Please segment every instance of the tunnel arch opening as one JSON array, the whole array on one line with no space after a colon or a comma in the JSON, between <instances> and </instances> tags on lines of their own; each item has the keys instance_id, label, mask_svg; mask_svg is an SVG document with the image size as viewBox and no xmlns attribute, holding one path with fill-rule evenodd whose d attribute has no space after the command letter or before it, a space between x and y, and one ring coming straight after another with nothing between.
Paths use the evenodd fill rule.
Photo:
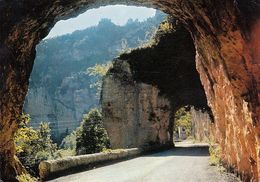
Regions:
<instances>
[{"instance_id":1,"label":"tunnel arch opening","mask_svg":"<svg viewBox=\"0 0 260 182\"><path fill-rule=\"evenodd\" d=\"M173 141L176 142L181 142L186 140L190 142L202 143L206 143L211 144L212 142L212 138L214 130L214 122L211 117L211 111L210 109L202 108L195 107L191 105L187 105L175 109L174 115L173 128Z\"/></svg>"},{"instance_id":2,"label":"tunnel arch opening","mask_svg":"<svg viewBox=\"0 0 260 182\"><path fill-rule=\"evenodd\" d=\"M29 91L27 95L23 109L25 113L30 114L33 126L37 127L41 121L46 121L51 123L52 127L53 134L55 141L60 141L59 137L68 131L70 132L77 127L82 119L82 115L91 109L91 107L99 107L98 102L99 98L95 98L95 81L97 81L97 76L92 76L88 73L88 69L100 64L100 67L119 55L123 52L143 45L150 41L154 35L159 23L165 19L166 15L161 12L145 8L129 6L117 6L106 6L99 9L95 9L91 12L87 11L75 19L59 22L50 33L37 47L36 61L30 78ZM89 20L92 17L97 20L87 24L85 22ZM130 18L120 18L121 16ZM85 84L80 82L87 82Z\"/></svg>"},{"instance_id":3,"label":"tunnel arch opening","mask_svg":"<svg viewBox=\"0 0 260 182\"><path fill-rule=\"evenodd\" d=\"M196 61L198 71L207 95L209 104L214 114L217 132L215 137L223 150L223 160L231 167L237 169L243 179L252 178L250 179L259 180L259 159L258 152L259 144L258 140L259 126L259 85L259 67L256 56L248 53L252 52L257 53L259 49L252 50L249 39L247 40L242 36L247 32L255 33L250 28L259 20L259 2L255 1L248 1L245 4L243 0L231 1L211 1L207 2L199 0L192 2L175 0L170 2L164 1L150 1L126 2L149 6L153 6L158 7L168 13L177 16L180 21L184 23L192 34L195 44L197 52ZM15 121L16 116L21 114L22 106L28 86L28 81L32 67L35 54L35 45L42 39L57 20L69 16L84 9L100 5L117 3L119 1L96 1L95 2L79 1L68 2L58 1L54 3L33 1L35 2L1 2L1 20L0 39L3 44L0 45L1 64L0 68L1 76L1 85L3 85L0 90L1 100L1 125L0 142L1 164L4 170L1 173L4 179L11 179L18 173L22 172L20 164L15 160L14 153L13 136L17 128L19 122ZM243 31L237 21L238 17L243 14L242 22L251 22ZM241 130L248 130L250 134L244 133L240 133ZM236 156L243 156L241 159ZM248 19L254 21L244 21ZM235 150L237 155L233 155Z\"/></svg>"},{"instance_id":4,"label":"tunnel arch opening","mask_svg":"<svg viewBox=\"0 0 260 182\"><path fill-rule=\"evenodd\" d=\"M88 98L96 98L92 91L88 91L85 86L90 87L88 80L89 75L85 74L89 66L93 66L101 59L100 64L106 64L106 61L116 57L127 48L132 49L136 47L140 47L150 41L154 35L154 30L166 16L158 11L154 16L142 21L131 20L126 22L125 25L118 25L106 19L102 19L97 26L91 28L84 34L84 30L76 32L72 34L55 37L53 34L44 39L37 47L36 59L30 80L29 91L23 108L25 113L30 114L32 126L37 129L42 121L49 122L52 133L52 137L55 142L60 142L58 138L70 133L80 125L82 115L94 105L98 107L98 98L93 105L81 105L89 108L79 108L76 102L70 102L70 98L76 97L77 101L78 99L87 100L79 102L88 102L87 97L83 95L82 90L92 94ZM98 42L101 36L99 33L103 34L109 39L103 43L101 47L108 50L101 53L105 55L104 59L100 54L95 46ZM128 33L133 36L129 43L129 47L125 47ZM91 52L91 55L80 55L80 52L87 52ZM80 118L72 118L71 115L81 115ZM83 41L86 41L85 47L79 46ZM93 41L88 38L92 36L97 39ZM111 29L116 29L114 33L110 34ZM89 62L93 63L92 65L86 64L83 62ZM77 52L76 59L74 56L75 49ZM80 91L81 96L74 95ZM92 59L93 56L97 56L98 59ZM76 82L81 82L79 87ZM73 155L70 151L68 155ZM59 55L65 55L60 58ZM86 81L87 85L83 86ZM131 32L131 28L135 29ZM94 32L97 31L97 36ZM111 41L111 38L116 40ZM110 45L112 43L117 45ZM62 127L60 130L58 127ZM79 66L74 65L79 64ZM75 120L73 124L73 119Z\"/></svg>"},{"instance_id":5,"label":"tunnel arch opening","mask_svg":"<svg viewBox=\"0 0 260 182\"><path fill-rule=\"evenodd\" d=\"M155 42L148 47L140 48L124 54L114 60L112 68L108 72L104 79L102 94L102 108L104 116L104 123L108 131L111 141L112 148L151 147L169 146L173 144L173 124L176 109L182 106L191 105L201 108L205 108L209 109L205 93L195 66L195 50L193 42L189 32L182 25L172 18L168 18L165 22L161 23L156 35Z\"/></svg>"}]
</instances>

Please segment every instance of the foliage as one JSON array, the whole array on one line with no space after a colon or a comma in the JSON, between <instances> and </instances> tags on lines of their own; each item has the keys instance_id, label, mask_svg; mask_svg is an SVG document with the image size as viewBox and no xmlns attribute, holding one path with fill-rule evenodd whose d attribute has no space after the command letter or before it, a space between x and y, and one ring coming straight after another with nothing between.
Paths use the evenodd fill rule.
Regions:
<instances>
[{"instance_id":1,"label":"foliage","mask_svg":"<svg viewBox=\"0 0 260 182\"><path fill-rule=\"evenodd\" d=\"M60 148L64 149L68 150L66 149L75 150L76 148L76 139L77 135L76 137L77 130L74 131L70 134L65 137L62 141L60 147Z\"/></svg>"},{"instance_id":2,"label":"foliage","mask_svg":"<svg viewBox=\"0 0 260 182\"><path fill-rule=\"evenodd\" d=\"M175 128L180 127L184 128L187 136L190 136L191 135L192 127L191 115L189 111L184 107L180 108L175 114L175 124L174 122Z\"/></svg>"},{"instance_id":3,"label":"foliage","mask_svg":"<svg viewBox=\"0 0 260 182\"><path fill-rule=\"evenodd\" d=\"M84 118L82 123L80 127L77 132L76 147L77 154L83 154L96 153L100 152L106 148L108 148L110 144L108 136L106 131L103 125L102 119L102 115L98 109L92 109Z\"/></svg>"},{"instance_id":4,"label":"foliage","mask_svg":"<svg viewBox=\"0 0 260 182\"><path fill-rule=\"evenodd\" d=\"M30 116L28 115L23 114L17 119L21 121L20 122L19 129L15 135L16 151L16 152L19 156L20 153L26 152L28 145L29 144L38 139L37 131L32 128L33 127L28 127L28 124L30 120Z\"/></svg>"},{"instance_id":5,"label":"foliage","mask_svg":"<svg viewBox=\"0 0 260 182\"><path fill-rule=\"evenodd\" d=\"M113 65L111 64L113 63L109 62L105 64L97 64L94 66L87 69L87 73L88 72L90 76L105 76L105 75L110 67Z\"/></svg>"},{"instance_id":6,"label":"foliage","mask_svg":"<svg viewBox=\"0 0 260 182\"><path fill-rule=\"evenodd\" d=\"M209 149L210 156L210 160L209 161L210 165L214 166L218 166L218 168L221 164L220 156L221 152L221 150L220 146L216 145L210 144Z\"/></svg>"},{"instance_id":7,"label":"foliage","mask_svg":"<svg viewBox=\"0 0 260 182\"><path fill-rule=\"evenodd\" d=\"M159 31L160 30L166 33L171 32L173 29L173 25L167 21L165 21L161 23L159 27Z\"/></svg>"},{"instance_id":8,"label":"foliage","mask_svg":"<svg viewBox=\"0 0 260 182\"><path fill-rule=\"evenodd\" d=\"M112 67L112 63L110 62L109 62L105 64L96 64L95 66L91 67L90 66L87 70L87 74L88 72L89 76L93 76L95 79L94 84L93 82L90 86L91 88L95 88L97 90L97 94L96 95L98 99L100 97L100 93L102 88L102 80L103 76L105 76L108 70Z\"/></svg>"},{"instance_id":9,"label":"foliage","mask_svg":"<svg viewBox=\"0 0 260 182\"><path fill-rule=\"evenodd\" d=\"M16 179L20 182L36 182L37 180L37 179L33 177L29 174L27 174L23 173L23 174L16 177Z\"/></svg>"},{"instance_id":10,"label":"foliage","mask_svg":"<svg viewBox=\"0 0 260 182\"><path fill-rule=\"evenodd\" d=\"M18 130L15 135L15 139L17 155L22 163L29 172L33 175L37 175L38 169L38 164L43 160L52 159L54 156L55 151L57 150L57 146L53 142L51 139L51 135L50 133L51 131L48 123L44 123L42 122L37 130L35 130L32 128L28 126L30 119L29 115L24 115L24 114L18 119L22 120Z\"/></svg>"}]
</instances>

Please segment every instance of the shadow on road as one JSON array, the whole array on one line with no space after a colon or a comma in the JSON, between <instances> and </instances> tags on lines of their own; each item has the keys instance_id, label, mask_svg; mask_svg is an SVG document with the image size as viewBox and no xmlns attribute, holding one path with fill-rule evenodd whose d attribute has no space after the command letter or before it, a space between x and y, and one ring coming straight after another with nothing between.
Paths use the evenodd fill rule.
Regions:
<instances>
[{"instance_id":1,"label":"shadow on road","mask_svg":"<svg viewBox=\"0 0 260 182\"><path fill-rule=\"evenodd\" d=\"M176 156L209 156L209 147L207 146L197 146L185 147L177 146L179 147L174 147L173 149L166 151L158 153L152 154L153 155L142 156L145 157L159 157Z\"/></svg>"},{"instance_id":2,"label":"shadow on road","mask_svg":"<svg viewBox=\"0 0 260 182\"><path fill-rule=\"evenodd\" d=\"M199 156L197 157L204 156L209 156L209 145L206 143L193 143L192 141L186 140L188 141L176 142L175 143L175 147L172 148L172 149L155 153L151 155L143 156L146 157L159 157L176 156Z\"/></svg>"}]
</instances>

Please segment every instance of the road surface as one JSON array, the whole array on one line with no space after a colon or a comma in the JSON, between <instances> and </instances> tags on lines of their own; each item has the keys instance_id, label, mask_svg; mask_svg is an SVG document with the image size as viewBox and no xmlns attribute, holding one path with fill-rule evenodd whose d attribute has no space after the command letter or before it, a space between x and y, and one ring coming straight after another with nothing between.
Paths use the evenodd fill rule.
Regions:
<instances>
[{"instance_id":1,"label":"road surface","mask_svg":"<svg viewBox=\"0 0 260 182\"><path fill-rule=\"evenodd\" d=\"M234 176L218 171L215 167L209 166L209 161L208 148L203 145L198 145L182 143L177 146L179 147L173 149L158 153L139 157L129 160L113 164L98 168L83 172L61 177L51 181L53 182L239 182Z\"/></svg>"}]
</instances>

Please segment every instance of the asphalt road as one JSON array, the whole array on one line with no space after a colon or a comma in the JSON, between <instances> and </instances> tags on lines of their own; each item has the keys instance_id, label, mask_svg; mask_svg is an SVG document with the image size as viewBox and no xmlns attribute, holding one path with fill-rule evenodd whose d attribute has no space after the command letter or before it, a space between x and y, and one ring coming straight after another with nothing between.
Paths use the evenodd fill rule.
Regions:
<instances>
[{"instance_id":1,"label":"asphalt road","mask_svg":"<svg viewBox=\"0 0 260 182\"><path fill-rule=\"evenodd\" d=\"M121 162L98 168L83 172L61 177L51 181L53 182L237 182L238 180L233 176L226 173L221 172L215 167L209 166L209 161L208 148L203 145L197 145L184 143L180 143L177 148L172 149L167 151L161 152L155 154L138 157L137 158Z\"/></svg>"}]
</instances>

